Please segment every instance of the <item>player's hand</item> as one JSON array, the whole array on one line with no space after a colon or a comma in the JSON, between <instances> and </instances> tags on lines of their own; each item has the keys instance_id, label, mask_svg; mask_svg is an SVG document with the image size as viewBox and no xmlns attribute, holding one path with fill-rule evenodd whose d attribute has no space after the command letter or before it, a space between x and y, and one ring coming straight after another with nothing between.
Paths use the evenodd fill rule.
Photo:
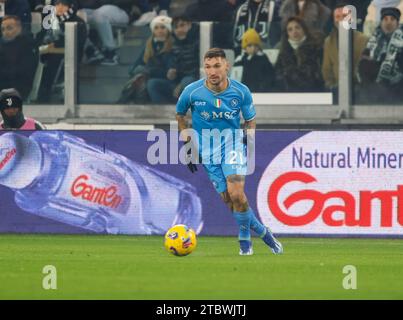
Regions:
<instances>
[{"instance_id":1,"label":"player's hand","mask_svg":"<svg viewBox=\"0 0 403 320\"><path fill-rule=\"evenodd\" d=\"M191 172L192 173L196 173L194 172L198 171L196 164L191 161L193 161L192 148L190 147L186 154L186 163L188 167ZM185 142L185 146L186 145L190 143L190 141Z\"/></svg>"}]
</instances>

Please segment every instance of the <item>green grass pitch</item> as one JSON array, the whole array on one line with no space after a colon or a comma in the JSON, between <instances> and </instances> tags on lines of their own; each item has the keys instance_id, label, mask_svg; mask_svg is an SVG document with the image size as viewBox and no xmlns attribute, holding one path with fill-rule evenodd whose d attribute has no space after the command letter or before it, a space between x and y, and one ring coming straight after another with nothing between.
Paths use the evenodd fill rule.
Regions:
<instances>
[{"instance_id":1,"label":"green grass pitch","mask_svg":"<svg viewBox=\"0 0 403 320\"><path fill-rule=\"evenodd\" d=\"M52 235L0 235L0 299L403 299L403 240L373 239L332 239L280 238L286 252L280 256L274 256L259 239L254 239L254 256L238 256L237 238L225 237L199 237L197 250L187 257L175 257L166 252L163 246L163 237L151 236L78 236ZM44 290L41 285L45 275L41 272L45 265L54 265L57 270L57 290ZM343 288L343 268L347 265L354 265L357 270L357 290L347 290Z\"/></svg>"}]
</instances>

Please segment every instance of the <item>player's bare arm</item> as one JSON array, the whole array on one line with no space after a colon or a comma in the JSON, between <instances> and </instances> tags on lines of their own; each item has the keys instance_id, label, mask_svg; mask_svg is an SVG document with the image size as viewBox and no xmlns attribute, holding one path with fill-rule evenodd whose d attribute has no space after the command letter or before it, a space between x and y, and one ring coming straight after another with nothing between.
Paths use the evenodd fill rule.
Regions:
<instances>
[{"instance_id":1,"label":"player's bare arm","mask_svg":"<svg viewBox=\"0 0 403 320\"><path fill-rule=\"evenodd\" d=\"M184 143L189 143L191 140L191 136L187 133L188 125L187 121L186 116L178 113L176 115L176 119L178 123L178 129L182 140L187 142ZM192 147L190 147L187 152L187 159L186 159L189 170L193 173L197 171L197 166L194 164L198 162L197 161L195 155L196 154L192 154Z\"/></svg>"},{"instance_id":2,"label":"player's bare arm","mask_svg":"<svg viewBox=\"0 0 403 320\"><path fill-rule=\"evenodd\" d=\"M249 134L254 135L256 127L256 121L257 120L253 119L249 121L245 121L244 126L244 128L248 134L249 136Z\"/></svg>"},{"instance_id":3,"label":"player's bare arm","mask_svg":"<svg viewBox=\"0 0 403 320\"><path fill-rule=\"evenodd\" d=\"M181 138L185 141L190 141L190 137L189 135L185 135L185 129L189 128L188 127L188 125L187 120L185 115L177 114L176 115L176 120L178 124L178 128L180 135L181 133Z\"/></svg>"}]
</instances>

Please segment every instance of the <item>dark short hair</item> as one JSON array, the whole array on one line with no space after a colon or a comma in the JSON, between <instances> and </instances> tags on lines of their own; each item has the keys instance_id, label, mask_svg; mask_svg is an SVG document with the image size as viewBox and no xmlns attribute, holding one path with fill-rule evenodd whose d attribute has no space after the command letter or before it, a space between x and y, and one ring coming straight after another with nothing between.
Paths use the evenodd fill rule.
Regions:
<instances>
[{"instance_id":1,"label":"dark short hair","mask_svg":"<svg viewBox=\"0 0 403 320\"><path fill-rule=\"evenodd\" d=\"M221 58L226 59L226 55L224 50L220 48L211 48L205 53L204 58L205 59L217 58Z\"/></svg>"},{"instance_id":2,"label":"dark short hair","mask_svg":"<svg viewBox=\"0 0 403 320\"><path fill-rule=\"evenodd\" d=\"M172 26L175 27L176 27L177 24L181 21L192 23L192 21L188 16L184 15L177 15L179 16L174 16L172 19Z\"/></svg>"},{"instance_id":3,"label":"dark short hair","mask_svg":"<svg viewBox=\"0 0 403 320\"><path fill-rule=\"evenodd\" d=\"M8 20L14 20L18 24L22 25L22 21L21 21L20 17L19 17L15 15L6 15L6 17L5 15L1 21L2 22Z\"/></svg>"}]
</instances>

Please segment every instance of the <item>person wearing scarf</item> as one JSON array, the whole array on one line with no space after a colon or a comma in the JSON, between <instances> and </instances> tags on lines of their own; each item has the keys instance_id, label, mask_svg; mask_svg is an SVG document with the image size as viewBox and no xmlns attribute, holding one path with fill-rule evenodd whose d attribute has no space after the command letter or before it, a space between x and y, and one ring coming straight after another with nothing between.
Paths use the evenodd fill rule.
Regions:
<instances>
[{"instance_id":1,"label":"person wearing scarf","mask_svg":"<svg viewBox=\"0 0 403 320\"><path fill-rule=\"evenodd\" d=\"M370 38L366 48L366 58L375 62L378 67L377 73L376 82L391 87L395 87L400 91L403 84L403 26L398 24L402 13L396 8L392 7L390 8L383 8L381 12L381 23L377 28L371 38Z\"/></svg>"},{"instance_id":2,"label":"person wearing scarf","mask_svg":"<svg viewBox=\"0 0 403 320\"><path fill-rule=\"evenodd\" d=\"M373 0L369 6L367 15L365 19L364 28L364 34L370 37L374 33L376 28L378 27L381 21L381 10L384 8L396 8L403 12L403 0ZM403 16L401 16L400 21L401 25L403 22Z\"/></svg>"}]
</instances>

